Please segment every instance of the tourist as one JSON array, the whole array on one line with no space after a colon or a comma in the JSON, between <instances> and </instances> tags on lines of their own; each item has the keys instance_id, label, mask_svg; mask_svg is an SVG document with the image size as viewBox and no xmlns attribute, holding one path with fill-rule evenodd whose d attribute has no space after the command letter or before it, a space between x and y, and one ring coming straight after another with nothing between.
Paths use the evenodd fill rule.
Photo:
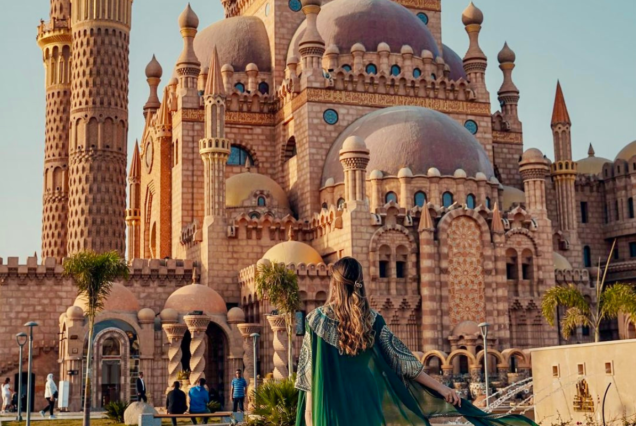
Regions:
<instances>
[{"instance_id":1,"label":"tourist","mask_svg":"<svg viewBox=\"0 0 636 426\"><path fill-rule=\"evenodd\" d=\"M205 414L210 412L207 406L209 402L209 394L206 388L206 380L202 378L198 380L198 385L191 388L189 392L190 402L190 407L189 414ZM192 421L196 426L197 422L195 417L192 417ZM204 424L208 424L206 418L203 418Z\"/></svg>"},{"instance_id":2,"label":"tourist","mask_svg":"<svg viewBox=\"0 0 636 426\"><path fill-rule=\"evenodd\" d=\"M344 257L334 264L330 287L330 294L325 305L311 312L307 318L306 332L300 354L296 387L300 390L296 426L376 426L390 424L429 425L429 417L444 415L455 417L462 414L471 423L483 426L507 425L522 426L534 426L533 422L522 416L495 417L481 411L465 400L461 400L457 393L424 373L422 364L411 352L388 328L383 317L370 308L361 263L350 257Z\"/></svg>"},{"instance_id":3,"label":"tourist","mask_svg":"<svg viewBox=\"0 0 636 426\"><path fill-rule=\"evenodd\" d=\"M233 412L244 411L244 407L245 391L247 387L247 382L242 376L241 370L237 369L235 373L235 377L231 383L231 392L233 403Z\"/></svg>"},{"instance_id":4,"label":"tourist","mask_svg":"<svg viewBox=\"0 0 636 426\"><path fill-rule=\"evenodd\" d=\"M3 385L1 390L3 406L2 404L2 413L7 413L11 404L12 392L12 390L10 386L10 378L6 378Z\"/></svg>"},{"instance_id":5,"label":"tourist","mask_svg":"<svg viewBox=\"0 0 636 426\"><path fill-rule=\"evenodd\" d=\"M147 404L146 388L146 384L145 384L143 372L139 372L139 376L136 381L136 388L138 396L138 401L142 401Z\"/></svg>"},{"instance_id":6,"label":"tourist","mask_svg":"<svg viewBox=\"0 0 636 426\"><path fill-rule=\"evenodd\" d=\"M184 392L180 390L181 383L178 381L173 382L173 389L167 394L166 405L166 409L168 414L182 414L186 412L188 407L187 408L186 396ZM177 418L171 418L172 424L173 426L177 425Z\"/></svg>"},{"instance_id":7,"label":"tourist","mask_svg":"<svg viewBox=\"0 0 636 426\"><path fill-rule=\"evenodd\" d=\"M58 396L58 390L56 385L53 379L53 374L48 374L45 386L45 398L47 401L47 405L44 409L40 411L40 415L44 418L47 411L50 411L49 419L55 419L54 412L54 408L55 402Z\"/></svg>"}]
</instances>

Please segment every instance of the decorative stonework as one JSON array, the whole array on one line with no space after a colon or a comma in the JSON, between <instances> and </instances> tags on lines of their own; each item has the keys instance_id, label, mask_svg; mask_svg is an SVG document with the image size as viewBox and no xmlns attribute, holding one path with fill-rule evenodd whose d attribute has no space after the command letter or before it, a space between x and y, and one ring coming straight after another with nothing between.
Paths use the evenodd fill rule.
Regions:
<instances>
[{"instance_id":1,"label":"decorative stonework","mask_svg":"<svg viewBox=\"0 0 636 426\"><path fill-rule=\"evenodd\" d=\"M286 378L288 375L287 360L287 351L288 345L286 328L284 316L280 315L271 315L267 317L268 321L273 332L273 344L274 356L273 360L274 364L274 379L280 380Z\"/></svg>"},{"instance_id":2,"label":"decorative stonework","mask_svg":"<svg viewBox=\"0 0 636 426\"><path fill-rule=\"evenodd\" d=\"M451 223L448 233L449 265L448 269L450 278L449 283L450 318L452 327L464 321L474 321L479 323L485 321L485 308L484 279L481 236L481 232L477 223L469 217L460 216Z\"/></svg>"},{"instance_id":3,"label":"decorative stonework","mask_svg":"<svg viewBox=\"0 0 636 426\"><path fill-rule=\"evenodd\" d=\"M493 142L506 143L523 144L523 138L521 133L511 132L507 132L493 131Z\"/></svg>"},{"instance_id":4,"label":"decorative stonework","mask_svg":"<svg viewBox=\"0 0 636 426\"><path fill-rule=\"evenodd\" d=\"M206 343L205 341L207 328L210 322L210 318L205 315L185 315L184 319L191 334L190 353L191 353L190 366L190 382L191 386L196 385L200 378L205 378L205 372L206 359L205 361Z\"/></svg>"},{"instance_id":5,"label":"decorative stonework","mask_svg":"<svg viewBox=\"0 0 636 426\"><path fill-rule=\"evenodd\" d=\"M417 9L430 11L441 12L441 4L440 0L392 0L405 7Z\"/></svg>"},{"instance_id":6,"label":"decorative stonework","mask_svg":"<svg viewBox=\"0 0 636 426\"><path fill-rule=\"evenodd\" d=\"M253 377L254 367L255 363L253 349L253 338L249 336L254 333L260 333L261 329L260 324L243 323L237 325L243 339L243 344L244 354L243 358L244 368L243 375L248 382Z\"/></svg>"},{"instance_id":7,"label":"decorative stonework","mask_svg":"<svg viewBox=\"0 0 636 426\"><path fill-rule=\"evenodd\" d=\"M179 373L181 369L181 364L182 354L181 343L184 335L187 330L187 326L184 324L163 324L162 327L166 334L169 342L168 355L168 386L179 379Z\"/></svg>"}]
</instances>

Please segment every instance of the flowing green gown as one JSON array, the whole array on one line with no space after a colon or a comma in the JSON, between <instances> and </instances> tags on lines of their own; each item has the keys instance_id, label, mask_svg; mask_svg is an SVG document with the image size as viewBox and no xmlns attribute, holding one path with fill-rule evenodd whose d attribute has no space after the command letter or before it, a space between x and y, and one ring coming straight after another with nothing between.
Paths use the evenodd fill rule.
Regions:
<instances>
[{"instance_id":1,"label":"flowing green gown","mask_svg":"<svg viewBox=\"0 0 636 426\"><path fill-rule=\"evenodd\" d=\"M307 316L307 330L300 354L296 387L300 390L296 426L307 426L305 420L305 409L310 408L313 426L331 426L430 425L429 420L434 417L464 417L473 424L479 426L537 426L526 417L516 415L500 416L485 413L463 399L460 408L450 405L436 392L412 380L422 371L423 366L404 344L390 331L381 315L373 311L375 342L373 347L355 356L340 355L338 347L337 322L329 308L323 307L315 310ZM310 391L311 401L306 397Z\"/></svg>"}]
</instances>

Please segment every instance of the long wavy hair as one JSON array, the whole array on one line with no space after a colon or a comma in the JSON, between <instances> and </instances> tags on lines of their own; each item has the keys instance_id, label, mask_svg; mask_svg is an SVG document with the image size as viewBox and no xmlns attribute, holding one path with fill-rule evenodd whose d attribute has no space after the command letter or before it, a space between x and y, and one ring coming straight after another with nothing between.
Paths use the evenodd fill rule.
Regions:
<instances>
[{"instance_id":1,"label":"long wavy hair","mask_svg":"<svg viewBox=\"0 0 636 426\"><path fill-rule=\"evenodd\" d=\"M371 310L366 295L362 266L355 258L345 257L334 263L330 289L330 293L327 303L332 310L338 322L338 328L339 340L338 344L340 353L352 356L356 355L373 346L375 336L373 329Z\"/></svg>"}]
</instances>

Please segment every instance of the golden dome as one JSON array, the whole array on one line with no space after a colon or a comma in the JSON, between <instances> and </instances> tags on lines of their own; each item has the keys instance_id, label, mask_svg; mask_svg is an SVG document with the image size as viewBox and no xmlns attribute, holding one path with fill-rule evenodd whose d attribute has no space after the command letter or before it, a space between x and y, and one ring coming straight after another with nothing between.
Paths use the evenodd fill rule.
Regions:
<instances>
[{"instance_id":1,"label":"golden dome","mask_svg":"<svg viewBox=\"0 0 636 426\"><path fill-rule=\"evenodd\" d=\"M503 200L502 198L503 210L505 211L509 210L514 204L518 204L525 203L526 201L525 193L522 191L516 188L508 186L503 186Z\"/></svg>"},{"instance_id":2,"label":"golden dome","mask_svg":"<svg viewBox=\"0 0 636 426\"><path fill-rule=\"evenodd\" d=\"M618 154L616 157L617 160L620 159L627 161L629 161L631 157L636 155L636 141L633 141L625 146Z\"/></svg>"},{"instance_id":3,"label":"golden dome","mask_svg":"<svg viewBox=\"0 0 636 426\"><path fill-rule=\"evenodd\" d=\"M569 261L562 255L557 252L553 252L553 258L555 270L572 270L573 268Z\"/></svg>"},{"instance_id":4,"label":"golden dome","mask_svg":"<svg viewBox=\"0 0 636 426\"><path fill-rule=\"evenodd\" d=\"M225 302L221 296L214 290L207 286L199 284L191 284L180 288L172 293L165 303L164 310L169 309L173 309L182 314L187 314L193 311L201 311L207 314L212 315L219 314L223 315L227 314L227 307Z\"/></svg>"},{"instance_id":5,"label":"golden dome","mask_svg":"<svg viewBox=\"0 0 636 426\"><path fill-rule=\"evenodd\" d=\"M121 284L115 283L111 286L111 290L103 306L102 312L116 312L137 313L140 309L137 299L133 293L127 288ZM74 302L74 306L81 308L85 314L87 311L87 298L84 296L78 296Z\"/></svg>"},{"instance_id":6,"label":"golden dome","mask_svg":"<svg viewBox=\"0 0 636 426\"><path fill-rule=\"evenodd\" d=\"M268 191L271 197L277 201L279 208L289 208L289 202L286 193L279 184L267 176L256 173L247 172L232 176L226 182L226 207L241 207L244 201L249 198L254 191L263 190Z\"/></svg>"},{"instance_id":7,"label":"golden dome","mask_svg":"<svg viewBox=\"0 0 636 426\"><path fill-rule=\"evenodd\" d=\"M268 250L262 258L272 262L297 265L301 263L307 264L311 263L314 264L323 263L323 260L319 253L312 247L308 244L296 241L286 241L278 244Z\"/></svg>"},{"instance_id":8,"label":"golden dome","mask_svg":"<svg viewBox=\"0 0 636 426\"><path fill-rule=\"evenodd\" d=\"M577 170L579 174L588 174L597 175L601 173L605 163L611 163L611 160L606 159L601 157L595 157L595 152L591 143L588 150L588 157L584 159L577 161Z\"/></svg>"}]
</instances>

